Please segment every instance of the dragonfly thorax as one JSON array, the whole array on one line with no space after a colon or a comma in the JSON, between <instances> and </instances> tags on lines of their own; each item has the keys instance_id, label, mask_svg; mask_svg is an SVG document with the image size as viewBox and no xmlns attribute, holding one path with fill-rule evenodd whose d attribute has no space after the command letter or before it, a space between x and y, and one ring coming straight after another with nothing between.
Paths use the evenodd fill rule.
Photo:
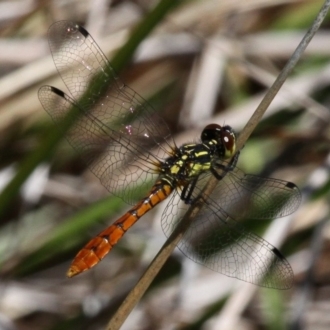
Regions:
<instances>
[{"instance_id":1,"label":"dragonfly thorax","mask_svg":"<svg viewBox=\"0 0 330 330\"><path fill-rule=\"evenodd\" d=\"M165 160L161 169L162 174L167 177L167 180L171 180L173 182L183 182L191 179L210 169L214 160L224 159L232 157L235 152L235 135L231 127L227 126L222 127L216 124L211 124L206 126L201 135L202 143L196 144L185 144L176 150L173 155Z\"/></svg>"},{"instance_id":2,"label":"dragonfly thorax","mask_svg":"<svg viewBox=\"0 0 330 330\"><path fill-rule=\"evenodd\" d=\"M178 148L173 156L167 158L163 164L162 171L163 174L173 179L173 181L185 181L190 179L198 175L202 172L209 170L211 165L212 155L207 145L201 144L186 144Z\"/></svg>"}]
</instances>

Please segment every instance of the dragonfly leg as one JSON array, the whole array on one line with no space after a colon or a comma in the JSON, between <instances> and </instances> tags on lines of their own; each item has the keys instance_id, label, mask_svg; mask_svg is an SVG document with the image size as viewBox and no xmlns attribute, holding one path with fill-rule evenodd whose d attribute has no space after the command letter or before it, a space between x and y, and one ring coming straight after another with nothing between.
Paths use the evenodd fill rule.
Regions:
<instances>
[{"instance_id":1,"label":"dragonfly leg","mask_svg":"<svg viewBox=\"0 0 330 330\"><path fill-rule=\"evenodd\" d=\"M218 180L222 180L223 178L228 172L233 171L236 166L240 153L239 151L238 151L227 165L225 165L221 163L215 163L214 167L210 167L212 168L210 169L212 173ZM220 173L216 170L221 170L222 172Z\"/></svg>"},{"instance_id":2,"label":"dragonfly leg","mask_svg":"<svg viewBox=\"0 0 330 330\"><path fill-rule=\"evenodd\" d=\"M239 155L240 155L240 151L237 151L235 155L232 158L229 164L229 171L231 171L235 168L238 161Z\"/></svg>"},{"instance_id":3,"label":"dragonfly leg","mask_svg":"<svg viewBox=\"0 0 330 330\"><path fill-rule=\"evenodd\" d=\"M198 177L196 177L190 182L188 183L190 184L185 185L183 189L181 194L181 198L185 203L186 204L192 204L194 200L192 197L192 193L193 193L195 187L198 180Z\"/></svg>"}]
</instances>

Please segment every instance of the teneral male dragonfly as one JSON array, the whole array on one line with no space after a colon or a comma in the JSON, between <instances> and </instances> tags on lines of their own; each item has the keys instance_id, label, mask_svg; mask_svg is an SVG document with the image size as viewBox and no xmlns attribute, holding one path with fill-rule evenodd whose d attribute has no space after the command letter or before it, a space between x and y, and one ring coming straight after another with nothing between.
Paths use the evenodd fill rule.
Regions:
<instances>
[{"instance_id":1,"label":"teneral male dragonfly","mask_svg":"<svg viewBox=\"0 0 330 330\"><path fill-rule=\"evenodd\" d=\"M69 112L74 121L66 134L66 138L108 190L133 207L110 226L88 242L75 257L66 276L72 277L93 267L104 257L135 222L163 200L169 199L161 220L163 230L168 237L184 214L201 193L201 189L210 176L217 177L219 183L185 233L178 247L187 257L213 270L238 279L267 287L286 289L292 286L293 273L290 265L277 249L263 239L244 228L237 220L249 218L257 219L281 217L294 212L300 204L301 196L298 188L291 182L245 174L235 166L238 156L235 149L235 135L231 127L212 124L205 127L201 134L201 142L184 144L178 148L174 142L167 124L144 99L117 78L109 62L89 33L83 27L68 21L60 21L51 26L48 33L49 43L55 65L71 96L54 87L44 86L39 89L39 98L43 106L55 122L60 125ZM141 201L136 202L138 195Z\"/></svg>"}]
</instances>

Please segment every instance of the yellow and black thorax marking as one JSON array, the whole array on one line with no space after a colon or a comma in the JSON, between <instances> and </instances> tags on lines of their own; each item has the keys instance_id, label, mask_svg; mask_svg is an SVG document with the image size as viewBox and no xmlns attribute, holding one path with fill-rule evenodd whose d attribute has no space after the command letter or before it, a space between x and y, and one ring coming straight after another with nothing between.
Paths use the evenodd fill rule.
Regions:
<instances>
[{"instance_id":1,"label":"yellow and black thorax marking","mask_svg":"<svg viewBox=\"0 0 330 330\"><path fill-rule=\"evenodd\" d=\"M172 181L172 185L175 182L180 182L190 180L195 177L206 171L210 170L211 165L215 154L217 150L217 143L214 139L206 143L194 144L186 144L182 146L175 151L174 155L166 159L166 160L163 164L161 172L166 181Z\"/></svg>"}]
</instances>

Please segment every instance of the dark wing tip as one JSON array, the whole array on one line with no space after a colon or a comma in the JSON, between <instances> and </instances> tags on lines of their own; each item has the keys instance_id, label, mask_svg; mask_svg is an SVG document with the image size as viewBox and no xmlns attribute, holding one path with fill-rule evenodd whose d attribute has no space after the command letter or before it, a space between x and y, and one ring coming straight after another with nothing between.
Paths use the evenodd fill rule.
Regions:
<instances>
[{"instance_id":1,"label":"dark wing tip","mask_svg":"<svg viewBox=\"0 0 330 330\"><path fill-rule=\"evenodd\" d=\"M90 35L89 34L82 26L78 25L76 25L77 28L80 33L86 38Z\"/></svg>"},{"instance_id":2,"label":"dark wing tip","mask_svg":"<svg viewBox=\"0 0 330 330\"><path fill-rule=\"evenodd\" d=\"M40 90L45 89L46 89L50 92L52 92L57 95L61 97L65 98L65 96L66 96L64 92L57 88L52 86L43 86L40 88Z\"/></svg>"},{"instance_id":3,"label":"dark wing tip","mask_svg":"<svg viewBox=\"0 0 330 330\"><path fill-rule=\"evenodd\" d=\"M64 92L57 88L52 86L48 86L50 91L56 94L61 97L65 98L65 96L66 96Z\"/></svg>"},{"instance_id":4,"label":"dark wing tip","mask_svg":"<svg viewBox=\"0 0 330 330\"><path fill-rule=\"evenodd\" d=\"M276 256L282 260L286 259L285 258L277 248L273 247L272 250L272 251Z\"/></svg>"},{"instance_id":5,"label":"dark wing tip","mask_svg":"<svg viewBox=\"0 0 330 330\"><path fill-rule=\"evenodd\" d=\"M38 94L40 95L44 93L48 93L51 92L63 98L66 98L66 94L64 92L57 88L52 86L47 85L43 85L45 86L40 87Z\"/></svg>"},{"instance_id":6,"label":"dark wing tip","mask_svg":"<svg viewBox=\"0 0 330 330\"><path fill-rule=\"evenodd\" d=\"M292 189L298 189L298 188L295 184L291 182L287 182L286 187Z\"/></svg>"},{"instance_id":7,"label":"dark wing tip","mask_svg":"<svg viewBox=\"0 0 330 330\"><path fill-rule=\"evenodd\" d=\"M270 287L281 290L285 290L290 289L293 285L294 275L292 269L290 265L282 254L277 248L273 247L271 250L275 256L275 265L279 266L276 260L277 257L280 261L280 268L278 268L279 272L276 271L276 269L270 269L268 276L271 277L273 276L278 277L279 280L275 286L274 285L268 286Z\"/></svg>"}]
</instances>

